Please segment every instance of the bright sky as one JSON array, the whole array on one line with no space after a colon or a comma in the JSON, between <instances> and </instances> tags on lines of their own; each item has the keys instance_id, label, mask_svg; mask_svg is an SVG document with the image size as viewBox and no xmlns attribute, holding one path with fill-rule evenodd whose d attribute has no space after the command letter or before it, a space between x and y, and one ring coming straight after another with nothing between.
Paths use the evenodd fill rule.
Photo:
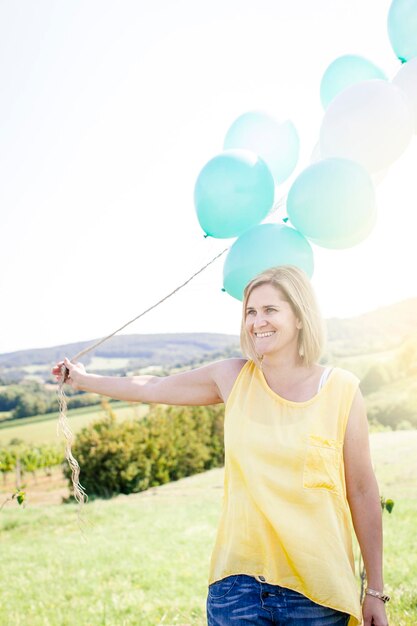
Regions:
<instances>
[{"instance_id":1,"label":"bright sky","mask_svg":"<svg viewBox=\"0 0 417 626\"><path fill-rule=\"evenodd\" d=\"M0 3L0 262L0 353L92 339L109 334L174 289L233 241L204 239L194 211L193 194L195 180L203 165L222 149L224 135L235 118L247 110L260 109L294 122L301 139L301 156L295 175L278 193L285 194L296 175L309 165L323 115L318 90L325 67L338 55L350 53L366 56L393 78L400 66L390 46L385 23L391 0L197 0L72 0L67 2L22 0ZM415 136L407 152L392 166L377 187L379 221L371 236L358 246L341 252L314 247L315 269L313 280L324 316L347 317L417 295L414 270L417 265L415 234L417 140ZM218 260L181 292L124 331L128 333L211 332L239 333L240 303L221 291L223 260Z\"/></svg>"}]
</instances>

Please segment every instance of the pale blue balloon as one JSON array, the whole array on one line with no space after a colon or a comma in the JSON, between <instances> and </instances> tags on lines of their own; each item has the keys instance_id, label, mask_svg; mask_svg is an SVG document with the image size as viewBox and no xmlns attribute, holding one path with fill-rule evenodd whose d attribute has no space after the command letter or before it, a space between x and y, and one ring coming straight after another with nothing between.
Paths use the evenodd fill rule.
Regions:
<instances>
[{"instance_id":1,"label":"pale blue balloon","mask_svg":"<svg viewBox=\"0 0 417 626\"><path fill-rule=\"evenodd\" d=\"M292 225L306 237L319 245L329 248L348 248L358 243L367 236L375 223L376 211L376 201L374 187L371 177L365 168L355 161L339 158L327 158L306 168L297 178L290 189L287 199L287 213Z\"/></svg>"},{"instance_id":2,"label":"pale blue balloon","mask_svg":"<svg viewBox=\"0 0 417 626\"><path fill-rule=\"evenodd\" d=\"M194 194L195 207L200 225L207 235L217 238L228 238L238 236L264 219L271 209L274 201L274 180L266 164L255 154L246 150L228 150L212 158L202 169L197 179Z\"/></svg>"},{"instance_id":3,"label":"pale blue balloon","mask_svg":"<svg viewBox=\"0 0 417 626\"><path fill-rule=\"evenodd\" d=\"M292 174L298 162L300 142L296 128L290 120L280 122L272 116L266 113L255 111L243 114L234 121L227 132L224 142L224 149L233 149L238 148L251 150L260 156L267 164L273 176L276 185L280 184Z\"/></svg>"},{"instance_id":4,"label":"pale blue balloon","mask_svg":"<svg viewBox=\"0 0 417 626\"><path fill-rule=\"evenodd\" d=\"M320 86L320 96L323 107L326 109L335 96L346 88L362 80L379 79L387 80L387 77L383 71L373 63L364 57L357 55L344 55L337 58L328 66L323 75Z\"/></svg>"},{"instance_id":5,"label":"pale blue balloon","mask_svg":"<svg viewBox=\"0 0 417 626\"><path fill-rule=\"evenodd\" d=\"M376 206L374 210L358 231L352 235L342 236L338 238L333 238L330 243L329 240L324 240L309 238L310 241L316 245L321 247L335 249L342 249L352 247L366 239L371 233L376 225L378 212Z\"/></svg>"},{"instance_id":6,"label":"pale blue balloon","mask_svg":"<svg viewBox=\"0 0 417 626\"><path fill-rule=\"evenodd\" d=\"M417 0L393 0L389 9L387 22L389 38L393 49L398 58L403 62L405 62L417 56Z\"/></svg>"},{"instance_id":7,"label":"pale blue balloon","mask_svg":"<svg viewBox=\"0 0 417 626\"><path fill-rule=\"evenodd\" d=\"M264 270L281 265L294 265L305 271L310 278L312 276L314 267L313 252L309 243L303 235L294 229L283 224L273 224L269 223L255 226L249 230L236 240L229 251L224 264L223 276L224 288L230 295L240 300L243 300L243 292L247 283Z\"/></svg>"}]
</instances>

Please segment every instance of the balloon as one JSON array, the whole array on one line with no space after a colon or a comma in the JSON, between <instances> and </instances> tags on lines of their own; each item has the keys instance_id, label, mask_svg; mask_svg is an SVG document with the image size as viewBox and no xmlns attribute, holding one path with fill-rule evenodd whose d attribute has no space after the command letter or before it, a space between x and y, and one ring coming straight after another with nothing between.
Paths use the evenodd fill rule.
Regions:
<instances>
[{"instance_id":1,"label":"balloon","mask_svg":"<svg viewBox=\"0 0 417 626\"><path fill-rule=\"evenodd\" d=\"M289 191L287 199L287 213L292 225L306 237L318 245L329 248L345 248L353 246L365 238L373 227L376 217L376 202L373 184L370 175L360 164L346 159L330 158L309 166L297 177Z\"/></svg>"},{"instance_id":2,"label":"balloon","mask_svg":"<svg viewBox=\"0 0 417 626\"><path fill-rule=\"evenodd\" d=\"M229 251L225 261L223 274L225 290L232 296L240 300L243 300L243 291L247 283L259 273L271 267L287 264L296 266L302 269L311 277L313 273L314 262L312 248L306 239L296 230L283 224L273 224L269 223L255 226L249 230L236 240Z\"/></svg>"},{"instance_id":3,"label":"balloon","mask_svg":"<svg viewBox=\"0 0 417 626\"><path fill-rule=\"evenodd\" d=\"M375 187L379 185L386 178L388 171L389 173L389 168L384 169L372 174L371 175L372 180Z\"/></svg>"},{"instance_id":4,"label":"balloon","mask_svg":"<svg viewBox=\"0 0 417 626\"><path fill-rule=\"evenodd\" d=\"M414 129L416 134L417 132L417 57L403 64L394 78L393 83L404 91L408 99L412 111L414 115Z\"/></svg>"},{"instance_id":5,"label":"balloon","mask_svg":"<svg viewBox=\"0 0 417 626\"><path fill-rule=\"evenodd\" d=\"M388 13L388 34L393 49L398 58L403 62L405 62L417 56L417 4L416 0L393 0Z\"/></svg>"},{"instance_id":6,"label":"balloon","mask_svg":"<svg viewBox=\"0 0 417 626\"><path fill-rule=\"evenodd\" d=\"M383 71L373 63L364 57L357 55L344 55L337 58L328 66L323 75L320 86L320 94L322 105L326 109L335 96L349 86L364 80L377 78L387 80L387 78Z\"/></svg>"},{"instance_id":7,"label":"balloon","mask_svg":"<svg viewBox=\"0 0 417 626\"><path fill-rule=\"evenodd\" d=\"M203 167L197 179L194 194L195 205L199 222L206 234L218 238L228 238L238 236L264 219L272 207L274 200L274 183L273 178L266 164L255 154L246 150L228 150L214 157Z\"/></svg>"},{"instance_id":8,"label":"balloon","mask_svg":"<svg viewBox=\"0 0 417 626\"><path fill-rule=\"evenodd\" d=\"M321 153L320 150L320 143L321 142L317 141L314 146L310 156L310 164L315 163L322 159Z\"/></svg>"},{"instance_id":9,"label":"balloon","mask_svg":"<svg viewBox=\"0 0 417 626\"><path fill-rule=\"evenodd\" d=\"M367 220L363 224L354 235L348 235L333 239L330 246L328 240L309 238L309 240L318 246L326 248L337 249L344 249L356 245L366 239L374 229L377 219L377 209L376 206L370 215L369 215Z\"/></svg>"},{"instance_id":10,"label":"balloon","mask_svg":"<svg viewBox=\"0 0 417 626\"><path fill-rule=\"evenodd\" d=\"M371 178L374 185L375 186L379 185L386 177L386 176L390 168L386 168L375 173L371 174ZM313 150L310 156L310 164L316 163L323 158L320 151L320 142L318 141L314 146Z\"/></svg>"},{"instance_id":11,"label":"balloon","mask_svg":"<svg viewBox=\"0 0 417 626\"><path fill-rule=\"evenodd\" d=\"M267 164L273 176L276 185L280 184L290 176L296 167L299 155L299 139L296 129L292 122L288 120L281 123L273 117L265 113L254 111L243 114L234 121L227 132L224 142L224 149L242 148L251 150L260 156Z\"/></svg>"},{"instance_id":12,"label":"balloon","mask_svg":"<svg viewBox=\"0 0 417 626\"><path fill-rule=\"evenodd\" d=\"M407 147L413 133L413 120L407 98L400 88L386 81L375 79L367 81L363 81L347 88L336 96L325 112L320 131L320 150L323 157L342 157L359 162L370 172L377 172L387 167L397 159Z\"/></svg>"}]
</instances>

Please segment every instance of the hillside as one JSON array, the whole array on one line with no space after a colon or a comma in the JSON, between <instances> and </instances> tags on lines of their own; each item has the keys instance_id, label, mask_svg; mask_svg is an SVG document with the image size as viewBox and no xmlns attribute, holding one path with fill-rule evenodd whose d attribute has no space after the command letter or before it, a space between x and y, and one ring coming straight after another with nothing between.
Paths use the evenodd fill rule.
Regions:
<instances>
[{"instance_id":1,"label":"hillside","mask_svg":"<svg viewBox=\"0 0 417 626\"><path fill-rule=\"evenodd\" d=\"M237 336L207 333L179 333L177 334L123 335L113 337L90 353L80 359L91 372L127 374L132 371L147 368L156 368L160 370L172 369L226 356L239 356L239 340ZM29 375L33 378L49 379L50 366L66 356L71 357L99 339L92 339L91 341L60 345L55 347L24 350L0 355L0 378L6 382L20 380Z\"/></svg>"},{"instance_id":2,"label":"hillside","mask_svg":"<svg viewBox=\"0 0 417 626\"><path fill-rule=\"evenodd\" d=\"M348 369L361 378L361 387L366 399L369 418L374 427L401 429L417 426L417 297L352 318L327 320L328 343L322 361ZM113 375L129 375L150 372L162 375L176 370L205 363L216 359L240 355L238 335L201 333L189 334L122 335L114 337L82 359L89 372ZM70 357L95 341L85 342L16 352L0 355L0 384L9 400L2 400L1 419L3 420L56 410L55 382L50 373L51 366L65 355ZM96 397L80 397L75 391L72 408L97 401ZM23 394L19 411L14 408L13 396Z\"/></svg>"},{"instance_id":3,"label":"hillside","mask_svg":"<svg viewBox=\"0 0 417 626\"><path fill-rule=\"evenodd\" d=\"M232 335L208 333L177 333L179 334L119 335L112 338L81 359L85 365L89 365L92 370L104 370L108 361L108 371L116 371L154 366L165 368L183 366L201 361L239 354L239 335ZM326 353L330 358L342 359L385 352L397 348L405 340L417 332L417 298L412 298L359 316L345 319L333 318L326 320L328 340ZM11 370L36 371L37 365L40 371L61 359L64 355L71 356L97 341L96 338L89 341L0 354L0 377Z\"/></svg>"},{"instance_id":4,"label":"hillside","mask_svg":"<svg viewBox=\"0 0 417 626\"><path fill-rule=\"evenodd\" d=\"M359 316L346 319L332 318L326 321L329 348L334 356L348 356L356 354L367 354L391 349L399 345L404 339L417 332L417 298L413 298L363 314Z\"/></svg>"},{"instance_id":5,"label":"hillside","mask_svg":"<svg viewBox=\"0 0 417 626\"><path fill-rule=\"evenodd\" d=\"M0 623L16 626L29 623L33 626L76 624L80 626L118 625L131 626L179 625L202 626L206 624L204 603L207 591L207 570L221 509L223 470L214 469L136 494L122 495L110 500L92 500L82 512L82 538L75 505L55 506L36 506L42 502L60 502L59 494L66 495L67 484L62 481L59 493L47 492L40 476L36 486L31 480L28 490L28 506L24 512L10 502L0 517L0 537L4 567L0 568L0 601L3 607ZM416 626L416 600L417 556L413 549L417 511L417 432L371 434L372 456L381 493L395 502L393 514L383 513L385 590L396 600L387 605L389 621L393 626ZM355 560L359 557L356 541L354 547ZM161 580L165 581L162 595Z\"/></svg>"}]
</instances>

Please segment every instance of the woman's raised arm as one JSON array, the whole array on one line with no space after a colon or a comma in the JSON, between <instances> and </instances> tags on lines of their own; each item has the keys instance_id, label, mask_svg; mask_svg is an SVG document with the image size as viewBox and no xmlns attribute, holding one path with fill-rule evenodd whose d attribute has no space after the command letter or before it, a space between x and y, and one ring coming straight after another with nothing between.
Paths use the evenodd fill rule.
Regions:
<instances>
[{"instance_id":1,"label":"woman's raised arm","mask_svg":"<svg viewBox=\"0 0 417 626\"><path fill-rule=\"evenodd\" d=\"M225 400L225 396L231 387L244 362L244 359L231 359L220 361L192 370L162 377L146 375L127 377L117 377L96 375L87 373L83 365L79 363L72 363L67 359L59 363L52 369L52 373L59 379L61 366L65 365L69 371L67 383L77 390L92 392L121 400L133 402L156 403L176 405L205 405L221 403Z\"/></svg>"}]
</instances>

